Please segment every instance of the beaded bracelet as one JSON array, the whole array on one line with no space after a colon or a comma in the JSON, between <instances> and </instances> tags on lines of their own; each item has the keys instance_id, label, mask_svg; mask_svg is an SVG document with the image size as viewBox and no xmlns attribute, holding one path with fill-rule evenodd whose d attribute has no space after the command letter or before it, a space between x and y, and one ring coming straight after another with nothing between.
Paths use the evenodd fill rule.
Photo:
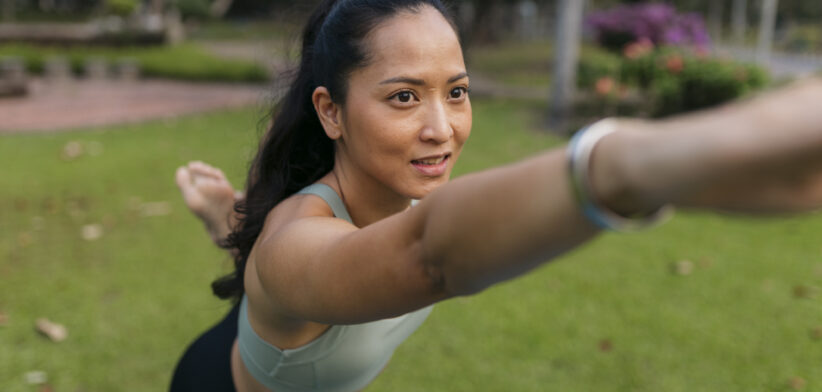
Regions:
<instances>
[{"instance_id":1,"label":"beaded bracelet","mask_svg":"<svg viewBox=\"0 0 822 392\"><path fill-rule=\"evenodd\" d=\"M660 224L672 216L674 208L670 205L665 205L647 215L636 217L626 217L618 214L595 200L589 175L589 169L592 153L597 143L604 137L616 131L616 120L608 118L599 121L577 132L570 141L567 151L569 170L569 177L574 194L585 216L598 227L609 230L623 232L633 232Z\"/></svg>"}]
</instances>

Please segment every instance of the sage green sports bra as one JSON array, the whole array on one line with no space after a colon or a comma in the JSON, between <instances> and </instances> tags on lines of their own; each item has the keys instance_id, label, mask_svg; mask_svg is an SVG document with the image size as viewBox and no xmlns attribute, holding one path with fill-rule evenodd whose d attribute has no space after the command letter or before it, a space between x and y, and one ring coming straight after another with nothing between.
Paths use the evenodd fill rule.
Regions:
<instances>
[{"instance_id":1,"label":"sage green sports bra","mask_svg":"<svg viewBox=\"0 0 822 392\"><path fill-rule=\"evenodd\" d=\"M238 324L238 349L244 364L253 377L263 385L276 392L350 392L362 390L376 377L388 362L396 348L420 326L432 310L431 306L394 318L353 325L333 325L316 339L299 348L282 350L263 340L252 328L248 321L247 298L244 294L241 302ZM352 222L342 201L333 189L325 185L313 184L298 193L316 195L324 199L336 217Z\"/></svg>"}]
</instances>

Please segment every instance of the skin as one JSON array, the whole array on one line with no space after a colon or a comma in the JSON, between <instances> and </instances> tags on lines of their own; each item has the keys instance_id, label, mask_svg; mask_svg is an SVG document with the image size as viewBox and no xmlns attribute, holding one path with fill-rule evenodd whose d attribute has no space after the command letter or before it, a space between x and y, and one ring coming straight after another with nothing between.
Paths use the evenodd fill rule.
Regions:
<instances>
[{"instance_id":1,"label":"skin","mask_svg":"<svg viewBox=\"0 0 822 392\"><path fill-rule=\"evenodd\" d=\"M442 16L428 7L417 13L402 13L382 23L369 37L368 45L374 61L351 74L346 106L335 104L322 86L314 92L313 103L328 136L336 141L337 159L333 170L320 180L342 196L355 225L334 218L330 207L314 195L295 195L273 208L248 260L245 278L251 325L263 339L280 348L297 348L311 341L333 324L361 323L400 315L451 297L476 293L494 284L519 275L591 239L599 230L583 217L569 185L565 149L552 150L518 163L446 181L471 128L470 101L452 99L453 89L467 84L467 79L449 80L466 71L456 35ZM590 175L594 196L604 205L622 214L651 211L668 202L679 207L758 214L791 213L820 209L822 201L822 112L816 107L822 98L822 81L809 80L776 92L702 113L661 121L618 120L618 131L602 139L593 152ZM246 371L235 346L232 355L232 371L239 391L265 390ZM439 176L421 175L413 160L450 152L447 169ZM403 89L414 93L415 99L406 103L395 94ZM398 77L420 79L420 83L382 83ZM408 208L411 198L422 199L414 208ZM184 197L191 182L182 181ZM216 199L229 200L226 190Z\"/></svg>"}]
</instances>

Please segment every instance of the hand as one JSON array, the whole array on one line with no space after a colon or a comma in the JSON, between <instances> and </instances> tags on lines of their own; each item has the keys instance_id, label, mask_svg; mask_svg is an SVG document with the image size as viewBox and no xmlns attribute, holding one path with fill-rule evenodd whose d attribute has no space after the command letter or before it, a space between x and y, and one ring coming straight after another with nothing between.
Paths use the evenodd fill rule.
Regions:
<instances>
[{"instance_id":1,"label":"hand","mask_svg":"<svg viewBox=\"0 0 822 392\"><path fill-rule=\"evenodd\" d=\"M231 227L235 221L233 205L244 197L242 193L234 189L221 170L199 161L194 161L185 166L178 168L176 172L176 181L187 207L198 217L203 221L210 235L215 242L226 238L231 231Z\"/></svg>"},{"instance_id":2,"label":"hand","mask_svg":"<svg viewBox=\"0 0 822 392\"><path fill-rule=\"evenodd\" d=\"M822 208L822 113L817 104L822 98L822 81L812 79L799 82L787 88L760 95L754 99L712 110L659 122L640 124L646 131L631 144L636 148L628 155L642 162L639 174L631 176L641 184L637 193L658 202L672 202L683 207L694 207L716 210L759 214L803 212Z\"/></svg>"}]
</instances>

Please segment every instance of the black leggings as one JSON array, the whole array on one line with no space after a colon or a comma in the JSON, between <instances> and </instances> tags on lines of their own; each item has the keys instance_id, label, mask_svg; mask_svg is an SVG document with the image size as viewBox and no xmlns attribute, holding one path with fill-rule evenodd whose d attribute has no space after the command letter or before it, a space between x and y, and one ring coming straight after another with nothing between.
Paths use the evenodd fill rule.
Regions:
<instances>
[{"instance_id":1,"label":"black leggings","mask_svg":"<svg viewBox=\"0 0 822 392\"><path fill-rule=\"evenodd\" d=\"M202 335L190 345L177 365L171 382L170 391L175 392L211 391L218 392L235 392L230 363L232 345L237 335L237 325L239 309L239 303L230 310L225 318Z\"/></svg>"}]
</instances>

